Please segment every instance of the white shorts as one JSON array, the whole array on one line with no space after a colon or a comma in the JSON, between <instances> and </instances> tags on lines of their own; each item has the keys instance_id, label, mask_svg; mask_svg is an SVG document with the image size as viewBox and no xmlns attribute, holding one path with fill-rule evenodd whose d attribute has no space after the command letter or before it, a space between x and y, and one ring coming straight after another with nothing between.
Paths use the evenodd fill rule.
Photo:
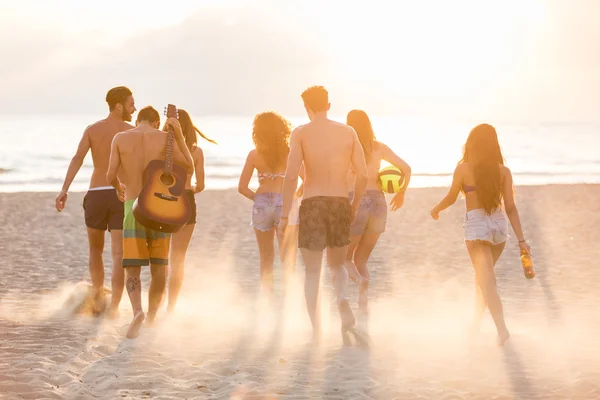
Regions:
<instances>
[{"instance_id":1,"label":"white shorts","mask_svg":"<svg viewBox=\"0 0 600 400\"><path fill-rule=\"evenodd\" d=\"M488 216L483 209L475 209L466 213L463 226L465 235L465 241L483 241L493 245L497 245L508 241L508 219L505 213L501 210L497 210Z\"/></svg>"}]
</instances>

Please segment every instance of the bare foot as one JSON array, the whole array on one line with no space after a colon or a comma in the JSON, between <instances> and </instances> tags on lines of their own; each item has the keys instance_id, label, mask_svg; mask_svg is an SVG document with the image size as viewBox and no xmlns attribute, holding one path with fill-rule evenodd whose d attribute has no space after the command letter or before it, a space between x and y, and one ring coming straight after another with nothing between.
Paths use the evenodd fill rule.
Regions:
<instances>
[{"instance_id":1,"label":"bare foot","mask_svg":"<svg viewBox=\"0 0 600 400\"><path fill-rule=\"evenodd\" d=\"M338 307L340 314L342 322L342 330L347 330L351 328L355 325L355 318L351 308L347 299L344 298L338 302Z\"/></svg>"},{"instance_id":2,"label":"bare foot","mask_svg":"<svg viewBox=\"0 0 600 400\"><path fill-rule=\"evenodd\" d=\"M106 311L107 307L106 297L103 289L96 289L92 287L91 289L92 297L92 311L93 315L98 316L102 314Z\"/></svg>"},{"instance_id":3,"label":"bare foot","mask_svg":"<svg viewBox=\"0 0 600 400\"><path fill-rule=\"evenodd\" d=\"M354 336L357 346L365 348L369 348L371 344L371 339L367 332L360 330L355 327L352 327L348 332L352 334Z\"/></svg>"},{"instance_id":4,"label":"bare foot","mask_svg":"<svg viewBox=\"0 0 600 400\"><path fill-rule=\"evenodd\" d=\"M156 321L156 312L148 312L147 317L146 315L145 325L149 327L153 327L155 325Z\"/></svg>"},{"instance_id":5,"label":"bare foot","mask_svg":"<svg viewBox=\"0 0 600 400\"><path fill-rule=\"evenodd\" d=\"M175 313L175 306L169 305L167 307L167 314L171 315Z\"/></svg>"},{"instance_id":6,"label":"bare foot","mask_svg":"<svg viewBox=\"0 0 600 400\"><path fill-rule=\"evenodd\" d=\"M510 338L510 334L508 330L503 330L505 331L499 332L498 337L498 345L503 346L508 339Z\"/></svg>"},{"instance_id":7,"label":"bare foot","mask_svg":"<svg viewBox=\"0 0 600 400\"><path fill-rule=\"evenodd\" d=\"M111 320L115 320L119 318L120 317L120 313L118 307L110 307L107 311L106 315L107 319Z\"/></svg>"},{"instance_id":8,"label":"bare foot","mask_svg":"<svg viewBox=\"0 0 600 400\"><path fill-rule=\"evenodd\" d=\"M347 328L343 328L342 326L341 332L344 346L348 347L352 346L352 342L350 338L350 332Z\"/></svg>"},{"instance_id":9,"label":"bare foot","mask_svg":"<svg viewBox=\"0 0 600 400\"><path fill-rule=\"evenodd\" d=\"M135 338L139 335L139 331L143 322L145 318L145 314L141 311L140 310L134 317L131 323L130 324L128 331L126 335L127 338Z\"/></svg>"}]
</instances>

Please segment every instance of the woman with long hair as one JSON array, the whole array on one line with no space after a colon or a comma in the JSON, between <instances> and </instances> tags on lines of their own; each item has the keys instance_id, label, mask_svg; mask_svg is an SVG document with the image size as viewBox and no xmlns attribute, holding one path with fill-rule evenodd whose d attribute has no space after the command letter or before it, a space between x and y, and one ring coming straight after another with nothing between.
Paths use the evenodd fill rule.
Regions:
<instances>
[{"instance_id":1,"label":"woman with long hair","mask_svg":"<svg viewBox=\"0 0 600 400\"><path fill-rule=\"evenodd\" d=\"M275 251L274 243L276 232L279 248L280 259L284 269L286 284L295 272L296 254L296 247L298 231L298 211L297 202L293 206L289 216L289 224L284 238L280 236L276 228L281 218L282 206L282 188L289 151L289 140L291 132L291 123L275 112L268 111L256 115L253 124L252 137L255 147L248 155L239 180L238 190L240 194L253 201L251 225L254 229L259 250L260 258L260 274L263 289L270 300L274 296L273 268ZM255 192L248 187L254 171L256 169L259 185Z\"/></svg>"},{"instance_id":2,"label":"woman with long hair","mask_svg":"<svg viewBox=\"0 0 600 400\"><path fill-rule=\"evenodd\" d=\"M524 239L519 215L514 198L512 173L505 165L495 128L487 124L480 124L471 130L463 150L463 157L455 170L451 187L448 193L431 211L432 217L437 221L440 212L454 204L460 192L465 195L466 213L464 220L464 232L466 246L475 271L476 302L473 329L477 330L485 309L489 308L497 330L499 343L503 344L510 335L505 323L502 304L497 289L494 267L505 247L508 236L508 224L509 220L517 238L520 249L529 253L531 249Z\"/></svg>"},{"instance_id":3,"label":"woman with long hair","mask_svg":"<svg viewBox=\"0 0 600 400\"><path fill-rule=\"evenodd\" d=\"M363 110L351 110L347 116L347 124L356 131L364 153L367 165L368 177L367 191L361 200L357 214L350 228L351 242L348 248L346 267L350 277L359 287L358 309L364 314L368 314L368 289L370 276L367 264L381 234L385 231L387 218L387 205L385 196L378 184L378 177L382 161L388 162L402 171L405 177L405 184L399 192L395 194L390 203L392 211L396 211L403 206L405 193L411 179L411 168L405 161L398 156L384 143L377 141L368 115ZM353 194L354 180L353 171L349 171L348 178L349 195L352 201Z\"/></svg>"},{"instance_id":4,"label":"woman with long hair","mask_svg":"<svg viewBox=\"0 0 600 400\"><path fill-rule=\"evenodd\" d=\"M184 135L185 141L192 155L194 162L194 174L188 175L186 185L186 194L191 205L192 214L186 225L179 231L172 234L171 239L170 262L171 266L169 275L168 290L168 304L167 308L168 312L174 311L183 280L184 274L184 265L186 253L196 224L196 209L195 194L203 191L205 187L204 158L203 151L198 145L198 135L210 143L217 144L214 140L208 138L194 125L188 112L182 109L178 109L178 118ZM195 175L195 184L192 184L193 175Z\"/></svg>"}]
</instances>

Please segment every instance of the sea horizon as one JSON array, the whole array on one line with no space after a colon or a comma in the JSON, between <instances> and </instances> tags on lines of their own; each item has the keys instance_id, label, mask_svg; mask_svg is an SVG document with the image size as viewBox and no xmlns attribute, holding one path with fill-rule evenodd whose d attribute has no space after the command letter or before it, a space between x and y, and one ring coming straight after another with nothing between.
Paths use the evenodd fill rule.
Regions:
<instances>
[{"instance_id":1,"label":"sea horizon","mask_svg":"<svg viewBox=\"0 0 600 400\"><path fill-rule=\"evenodd\" d=\"M68 166L84 130L90 124L105 117L101 115L73 114L69 115L31 115L25 120L16 115L0 116L0 192L56 192L60 191ZM548 123L495 124L507 166L511 168L516 186L559 184L600 183L600 156L593 150L600 146L600 125L585 123L553 124ZM462 147L470 130L476 123L449 121L416 117L376 117L371 118L377 139L385 143L413 168L411 188L450 186L453 171L462 154ZM192 116L196 126L209 137L220 143L216 146L199 138L199 143L205 154L206 190L235 189L247 154L253 147L251 136L253 116L236 116L222 117ZM69 191L87 191L93 166L91 154L88 154ZM293 127L308 122L307 117L289 117ZM345 116L333 115L331 119L344 122ZM257 181L255 176L250 184L256 187Z\"/></svg>"}]
</instances>

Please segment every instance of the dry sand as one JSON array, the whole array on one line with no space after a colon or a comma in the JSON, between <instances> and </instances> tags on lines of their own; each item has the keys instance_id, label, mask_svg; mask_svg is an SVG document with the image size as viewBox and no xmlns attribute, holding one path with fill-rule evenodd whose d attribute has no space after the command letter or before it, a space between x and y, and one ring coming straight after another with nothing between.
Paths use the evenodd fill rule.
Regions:
<instances>
[{"instance_id":1,"label":"dry sand","mask_svg":"<svg viewBox=\"0 0 600 400\"><path fill-rule=\"evenodd\" d=\"M342 346L328 271L324 268L322 280L326 340L319 350L309 347L310 329L300 285L287 298L285 305L271 311L263 305L258 280L258 253L249 220L251 203L233 191L210 191L197 195L199 215L186 266L186 278L177 315L168 319L163 310L156 328L143 328L137 340L124 339L124 331L132 315L126 294L121 305L122 318L116 321L67 316L61 305L77 282L88 279L86 233L83 221L82 193L71 194L64 213L54 211L52 193L0 194L0 254L5 265L0 287L0 392L3 398L71 398L332 399L600 399L600 272L598 264L600 231L600 185L520 187L518 200L527 238L531 241L538 278L528 282L523 276L514 237L497 266L498 283L512 337L505 348L496 347L492 319L486 314L480 337L469 342L464 334L473 306L473 273L462 240L462 200L434 222L427 212L445 192L441 189L414 189L409 192L404 209L389 215L388 227L372 257L371 318L360 323L368 328L375 343L370 350ZM110 286L110 246L105 247L106 286ZM352 306L356 309L356 287L351 285ZM145 269L142 282L147 291L149 274ZM303 279L303 265L298 263L298 280ZM281 269L276 265L278 288Z\"/></svg>"}]
</instances>

